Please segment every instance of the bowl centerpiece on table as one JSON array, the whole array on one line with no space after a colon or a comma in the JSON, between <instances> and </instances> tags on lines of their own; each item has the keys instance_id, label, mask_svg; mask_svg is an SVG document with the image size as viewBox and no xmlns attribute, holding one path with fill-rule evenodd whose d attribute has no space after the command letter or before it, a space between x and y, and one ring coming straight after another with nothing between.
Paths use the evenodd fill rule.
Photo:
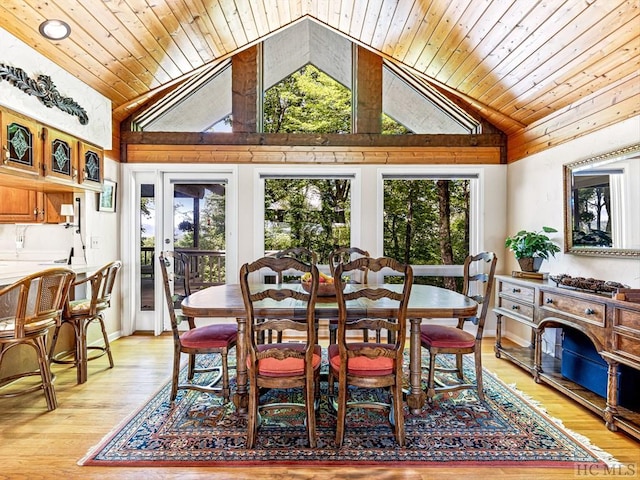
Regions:
<instances>
[{"instance_id":1,"label":"bowl centerpiece on table","mask_svg":"<svg viewBox=\"0 0 640 480\"><path fill-rule=\"evenodd\" d=\"M332 276L319 272L319 283L317 295L320 297L331 297L336 295L334 279ZM308 292L310 291L311 278L311 274L307 272L301 278L301 284L303 289Z\"/></svg>"}]
</instances>

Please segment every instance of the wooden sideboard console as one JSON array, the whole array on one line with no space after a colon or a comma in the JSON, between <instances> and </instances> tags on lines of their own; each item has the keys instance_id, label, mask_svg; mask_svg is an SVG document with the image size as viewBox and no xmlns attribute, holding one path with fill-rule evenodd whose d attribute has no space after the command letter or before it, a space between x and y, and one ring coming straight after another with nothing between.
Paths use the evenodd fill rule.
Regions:
<instances>
[{"instance_id":1,"label":"wooden sideboard console","mask_svg":"<svg viewBox=\"0 0 640 480\"><path fill-rule=\"evenodd\" d=\"M607 295L593 293L558 287L552 281L523 279L499 274L496 278L496 295L494 312L497 317L495 353L498 358L504 357L530 372L536 382L550 385L602 417L610 430L621 429L640 440L640 412L618 406L619 366L623 364L640 371L640 304L614 299ZM545 328L573 328L586 335L607 365L606 399L564 377L561 373L561 359L544 353L542 347L542 339ZM516 322L531 328L531 344L523 347L503 347L502 342L502 330L505 322Z\"/></svg>"}]
</instances>

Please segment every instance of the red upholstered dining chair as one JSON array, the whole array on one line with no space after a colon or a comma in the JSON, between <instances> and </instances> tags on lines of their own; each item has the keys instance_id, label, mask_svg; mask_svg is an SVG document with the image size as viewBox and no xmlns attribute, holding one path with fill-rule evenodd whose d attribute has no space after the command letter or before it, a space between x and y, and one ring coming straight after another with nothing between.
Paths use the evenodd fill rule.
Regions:
<instances>
[{"instance_id":1,"label":"red upholstered dining chair","mask_svg":"<svg viewBox=\"0 0 640 480\"><path fill-rule=\"evenodd\" d=\"M429 351L430 356L428 369L427 392L427 398L430 403L437 393L454 391L463 389L476 388L480 401L484 400L482 376L481 347L484 326L492 291L497 258L493 252L483 252L474 256L470 255L465 259L464 268L463 294L472 297L479 305L478 315L472 318L459 318L456 326L449 326L426 324L421 324L421 346ZM463 358L464 354L474 354L476 383L465 382L463 371ZM437 354L454 354L456 358L456 368L435 367L435 362ZM436 372L447 372L456 374L458 382L441 382L436 386ZM477 331L473 333L464 329L466 322L471 322L477 326Z\"/></svg>"},{"instance_id":2,"label":"red upholstered dining chair","mask_svg":"<svg viewBox=\"0 0 640 480\"><path fill-rule=\"evenodd\" d=\"M114 261L105 265L88 277L75 281L71 288L72 293L76 287L83 286L88 290L85 298L70 300L65 307L60 325L56 326L50 348L51 361L55 363L75 364L77 372L77 383L86 383L88 374L87 362L102 357L105 353L108 357L110 369L114 364L109 341L104 322L103 312L109 307L116 277L122 265L121 261ZM55 353L59 332L65 324L71 325L74 331L75 344L72 350ZM102 336L102 345L88 345L88 328L94 322L100 325ZM94 352L90 357L89 352ZM72 355L72 360L67 358Z\"/></svg>"},{"instance_id":3,"label":"red upholstered dining chair","mask_svg":"<svg viewBox=\"0 0 640 480\"><path fill-rule=\"evenodd\" d=\"M249 381L247 448L253 448L261 421L260 410L289 408L303 409L306 413L306 420L308 443L311 448L316 447L316 430L315 405L319 392L319 374L321 362L321 348L317 343L314 311L319 281L319 274L316 265L304 263L292 257L281 257L267 256L240 267L240 283L247 315L247 366ZM300 285L252 283L263 272L275 272L277 276L290 269L311 275L308 293ZM304 392L304 403L271 403L260 405L260 389L285 389L302 388ZM296 335L295 342L257 343L265 331L283 332L292 330ZM261 308L270 304L291 305L290 309L271 314Z\"/></svg>"},{"instance_id":4,"label":"red upholstered dining chair","mask_svg":"<svg viewBox=\"0 0 640 480\"><path fill-rule=\"evenodd\" d=\"M229 400L230 392L228 357L228 351L236 345L237 337L237 324L212 324L200 326L195 326L195 319L187 317L188 325L188 330L180 330L179 325L184 318L180 313L181 302L185 297L177 292L190 293L187 281L189 277L189 265L188 260L183 254L172 251L161 252L159 259L163 280L165 297L170 319L174 343L174 351L170 400L174 403L179 389L189 389L209 393L216 393L221 392L225 402ZM209 367L198 367L196 356L206 354L220 354L222 364ZM180 362L182 353L188 354L188 365L187 382L180 384ZM214 372L214 377L205 384L196 382L196 374ZM222 379L222 387L217 385Z\"/></svg>"},{"instance_id":5,"label":"red upholstered dining chair","mask_svg":"<svg viewBox=\"0 0 640 480\"><path fill-rule=\"evenodd\" d=\"M331 276L335 277L335 270L337 265L341 263L347 263L356 258L370 256L369 252L356 247L340 247L331 252L329 259L329 265ZM351 275L350 282L365 284L368 282L368 270L364 267L362 270L354 271ZM337 319L331 319L329 322L329 332L330 344L336 344L336 339L337 326L338 322ZM369 330L363 329L363 339L365 342L369 340ZM376 330L376 341L380 343L380 331Z\"/></svg>"},{"instance_id":6,"label":"red upholstered dining chair","mask_svg":"<svg viewBox=\"0 0 640 480\"><path fill-rule=\"evenodd\" d=\"M46 344L46 335L54 327L60 323L61 315L67 300L70 287L76 274L68 268L53 268L29 275L8 286L0 289L0 366L9 349L21 345L27 345L33 348L36 354L38 367L34 370L23 371L0 379L0 398L9 398L42 389L44 391L48 410L54 410L57 406L57 402ZM40 383L35 385L31 382L23 388L19 382L22 377L40 376Z\"/></svg>"},{"instance_id":7,"label":"red upholstered dining chair","mask_svg":"<svg viewBox=\"0 0 640 480\"><path fill-rule=\"evenodd\" d=\"M405 440L403 405L403 355L406 333L406 313L413 280L413 272L411 266L386 257L375 258L363 257L347 263L337 265L335 273L336 295L339 311L337 337L337 343L329 345L329 387L332 394L334 380L338 378L336 445L341 448L345 434L346 410L353 407L382 409L388 409L390 422L394 427L395 438L399 446L404 446ZM366 267L371 272L389 272L403 277L403 285L344 285L341 276ZM390 388L391 403L348 401L350 386L365 388ZM385 329L393 333L393 343L358 342L348 341L347 335L349 330L359 330L364 328L370 330ZM367 307L373 304L383 307L375 317ZM351 311L359 312L358 317L354 318L347 313L347 302Z\"/></svg>"}]
</instances>

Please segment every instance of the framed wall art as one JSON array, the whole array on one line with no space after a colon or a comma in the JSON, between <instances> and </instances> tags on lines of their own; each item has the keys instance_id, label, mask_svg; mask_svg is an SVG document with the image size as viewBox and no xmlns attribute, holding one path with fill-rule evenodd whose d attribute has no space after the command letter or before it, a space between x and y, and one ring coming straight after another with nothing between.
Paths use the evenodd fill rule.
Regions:
<instances>
[{"instance_id":1,"label":"framed wall art","mask_svg":"<svg viewBox=\"0 0 640 480\"><path fill-rule=\"evenodd\" d=\"M101 191L99 195L98 210L104 212L116 212L116 199L117 183L113 181L108 179L104 179Z\"/></svg>"}]
</instances>

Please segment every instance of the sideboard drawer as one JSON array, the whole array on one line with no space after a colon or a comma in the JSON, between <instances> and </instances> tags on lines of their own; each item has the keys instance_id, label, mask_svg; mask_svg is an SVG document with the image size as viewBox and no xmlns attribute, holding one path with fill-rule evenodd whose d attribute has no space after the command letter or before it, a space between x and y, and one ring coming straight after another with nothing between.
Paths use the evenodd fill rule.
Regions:
<instances>
[{"instance_id":1,"label":"sideboard drawer","mask_svg":"<svg viewBox=\"0 0 640 480\"><path fill-rule=\"evenodd\" d=\"M616 308L614 311L614 320L613 324L614 328L619 327L637 332L640 336L640 311L633 311L622 308Z\"/></svg>"},{"instance_id":2,"label":"sideboard drawer","mask_svg":"<svg viewBox=\"0 0 640 480\"><path fill-rule=\"evenodd\" d=\"M500 296L508 296L518 300L532 304L534 300L535 289L531 287L524 286L514 283L506 282L502 281L500 284Z\"/></svg>"},{"instance_id":3,"label":"sideboard drawer","mask_svg":"<svg viewBox=\"0 0 640 480\"><path fill-rule=\"evenodd\" d=\"M615 353L633 361L635 368L640 368L640 311L636 310L630 310L623 308L615 308L613 318L613 330L611 350Z\"/></svg>"},{"instance_id":4,"label":"sideboard drawer","mask_svg":"<svg viewBox=\"0 0 640 480\"><path fill-rule=\"evenodd\" d=\"M585 322L604 327L605 323L605 304L599 302L579 299L575 297L547 291L542 291L542 309L548 312L558 313Z\"/></svg>"},{"instance_id":5,"label":"sideboard drawer","mask_svg":"<svg viewBox=\"0 0 640 480\"><path fill-rule=\"evenodd\" d=\"M504 310L508 311L513 314L524 317L529 321L533 321L534 317L534 309L533 305L518 302L504 297L500 297L499 302L499 306Z\"/></svg>"},{"instance_id":6,"label":"sideboard drawer","mask_svg":"<svg viewBox=\"0 0 640 480\"><path fill-rule=\"evenodd\" d=\"M614 332L612 336L612 341L611 352L633 361L629 364L640 370L640 338L626 335L620 333Z\"/></svg>"}]
</instances>

